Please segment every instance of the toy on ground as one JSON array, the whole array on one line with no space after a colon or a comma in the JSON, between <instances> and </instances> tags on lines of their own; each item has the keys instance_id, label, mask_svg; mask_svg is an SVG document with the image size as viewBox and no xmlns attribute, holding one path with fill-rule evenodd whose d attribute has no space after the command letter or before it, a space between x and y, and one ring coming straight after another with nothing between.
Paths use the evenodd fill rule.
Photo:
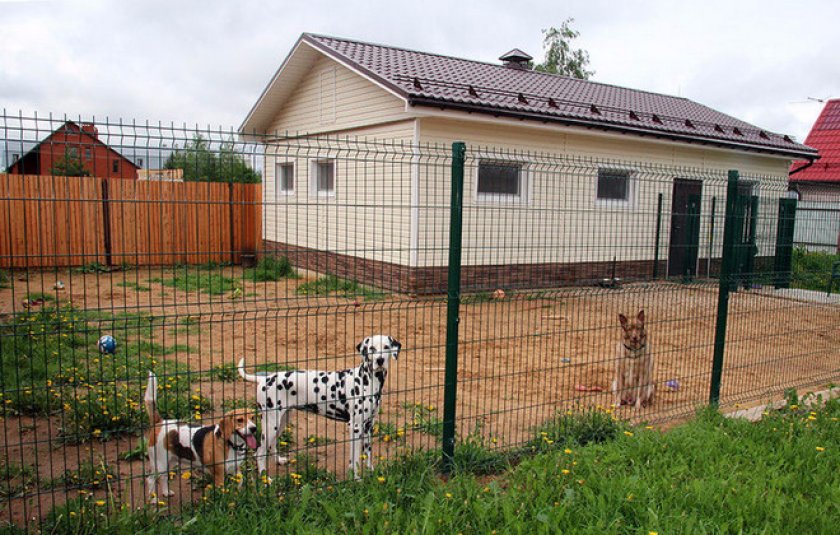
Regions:
<instances>
[{"instance_id":1,"label":"toy on ground","mask_svg":"<svg viewBox=\"0 0 840 535\"><path fill-rule=\"evenodd\" d=\"M117 344L115 338L110 335L103 335L98 341L98 348L101 354L114 354L116 349Z\"/></svg>"}]
</instances>

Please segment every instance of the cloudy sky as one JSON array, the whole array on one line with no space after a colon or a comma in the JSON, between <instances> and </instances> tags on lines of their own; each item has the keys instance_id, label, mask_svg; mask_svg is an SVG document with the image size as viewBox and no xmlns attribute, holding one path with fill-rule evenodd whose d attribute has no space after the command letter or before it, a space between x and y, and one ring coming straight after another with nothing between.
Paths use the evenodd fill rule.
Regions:
<instances>
[{"instance_id":1,"label":"cloudy sky","mask_svg":"<svg viewBox=\"0 0 840 535\"><path fill-rule=\"evenodd\" d=\"M314 32L493 62L505 51L517 46L541 60L541 30L573 16L580 35L575 44L589 51L595 81L687 97L772 131L793 135L802 141L823 105L808 98L840 97L840 1L806 1L746 0L675 2L671 0L573 0L397 1L309 0L261 2L246 0L79 0L0 0L3 36L0 40L0 105L9 112L66 114L74 116L237 127L302 31Z\"/></svg>"}]
</instances>

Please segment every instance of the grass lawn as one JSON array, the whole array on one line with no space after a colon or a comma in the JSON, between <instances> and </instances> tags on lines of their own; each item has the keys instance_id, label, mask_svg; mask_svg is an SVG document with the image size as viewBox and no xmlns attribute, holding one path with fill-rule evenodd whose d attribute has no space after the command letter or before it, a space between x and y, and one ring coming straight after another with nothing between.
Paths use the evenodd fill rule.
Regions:
<instances>
[{"instance_id":1,"label":"grass lawn","mask_svg":"<svg viewBox=\"0 0 840 535\"><path fill-rule=\"evenodd\" d=\"M304 533L599 533L835 533L840 515L840 403L836 399L815 412L794 405L755 424L727 419L711 411L702 411L694 421L665 433L646 427L631 428L612 421L606 414L568 417L560 427L552 421L538 430L523 460L514 466L476 434L457 447L457 472L446 481L437 474L437 454L419 454L385 465L361 483L334 483L317 471L311 479L306 473L294 474L290 481L274 481L273 488L258 490L252 484L213 492L196 510L171 519L151 510L107 515L93 504L73 503L74 521L65 507L55 511L43 531L78 533L95 529L127 533L192 533L201 534L285 532ZM296 492L277 494L288 487L298 487ZM495 467L491 476L479 468Z\"/></svg>"},{"instance_id":2,"label":"grass lawn","mask_svg":"<svg viewBox=\"0 0 840 535\"><path fill-rule=\"evenodd\" d=\"M797 248L793 250L792 269L792 278L791 283L792 287L814 290L823 292L827 290L832 267L835 262L840 261L840 255L821 252L809 252L802 248ZM840 292L840 285L835 284L834 293Z\"/></svg>"}]
</instances>

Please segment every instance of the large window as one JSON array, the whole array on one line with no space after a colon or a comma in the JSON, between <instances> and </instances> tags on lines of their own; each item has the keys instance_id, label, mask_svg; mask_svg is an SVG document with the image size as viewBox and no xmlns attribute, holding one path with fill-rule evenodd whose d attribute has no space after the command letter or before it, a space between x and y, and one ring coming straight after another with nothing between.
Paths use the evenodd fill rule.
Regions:
<instances>
[{"instance_id":1,"label":"large window","mask_svg":"<svg viewBox=\"0 0 840 535\"><path fill-rule=\"evenodd\" d=\"M313 163L312 184L311 184L313 193L318 196L335 196L335 171L336 169L335 160L318 160Z\"/></svg>"},{"instance_id":2,"label":"large window","mask_svg":"<svg viewBox=\"0 0 840 535\"><path fill-rule=\"evenodd\" d=\"M515 162L488 160L479 161L476 192L478 200L518 200L524 198L525 187L523 167L522 163Z\"/></svg>"},{"instance_id":3,"label":"large window","mask_svg":"<svg viewBox=\"0 0 840 535\"><path fill-rule=\"evenodd\" d=\"M286 195L294 195L294 163L280 163L276 165L276 179L279 193Z\"/></svg>"},{"instance_id":4,"label":"large window","mask_svg":"<svg viewBox=\"0 0 840 535\"><path fill-rule=\"evenodd\" d=\"M630 201L631 187L631 179L630 172L625 170L605 169L599 169L598 173L597 192L597 199L607 201L622 201L626 202Z\"/></svg>"}]
</instances>

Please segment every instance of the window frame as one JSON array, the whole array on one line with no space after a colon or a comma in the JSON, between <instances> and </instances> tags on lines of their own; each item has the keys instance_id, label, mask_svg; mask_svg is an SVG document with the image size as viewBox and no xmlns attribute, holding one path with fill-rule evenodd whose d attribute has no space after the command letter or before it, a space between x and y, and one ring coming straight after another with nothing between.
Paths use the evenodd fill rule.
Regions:
<instances>
[{"instance_id":1,"label":"window frame","mask_svg":"<svg viewBox=\"0 0 840 535\"><path fill-rule=\"evenodd\" d=\"M531 196L530 191L531 183L529 169L529 163L525 160L502 158L492 155L478 157L476 166L475 164L473 194L476 203L483 204L529 204ZM479 184L481 176L481 170L482 164L495 164L501 166L513 167L515 166L519 168L518 180L518 193L514 194L504 193L488 193L479 191Z\"/></svg>"},{"instance_id":2,"label":"window frame","mask_svg":"<svg viewBox=\"0 0 840 535\"><path fill-rule=\"evenodd\" d=\"M296 166L294 161L283 161L275 163L275 190L279 195L288 196L294 196L296 193ZM291 189L284 189L283 184L283 174L281 169L285 167L290 167L292 175L292 185Z\"/></svg>"},{"instance_id":3,"label":"window frame","mask_svg":"<svg viewBox=\"0 0 840 535\"><path fill-rule=\"evenodd\" d=\"M310 196L314 197L333 198L336 196L337 182L337 178L338 170L336 158L319 158L312 161L310 165L310 179L309 183L310 187ZM331 190L319 190L319 170L321 164L331 164L332 170L333 186Z\"/></svg>"},{"instance_id":4,"label":"window frame","mask_svg":"<svg viewBox=\"0 0 840 535\"><path fill-rule=\"evenodd\" d=\"M635 201L636 179L634 170L632 169L617 167L599 167L596 172L593 196L594 200L596 206L611 207L630 207L634 205ZM625 198L605 198L599 197L599 187L602 176L602 173L621 174L625 175L626 179L626 194Z\"/></svg>"}]
</instances>

